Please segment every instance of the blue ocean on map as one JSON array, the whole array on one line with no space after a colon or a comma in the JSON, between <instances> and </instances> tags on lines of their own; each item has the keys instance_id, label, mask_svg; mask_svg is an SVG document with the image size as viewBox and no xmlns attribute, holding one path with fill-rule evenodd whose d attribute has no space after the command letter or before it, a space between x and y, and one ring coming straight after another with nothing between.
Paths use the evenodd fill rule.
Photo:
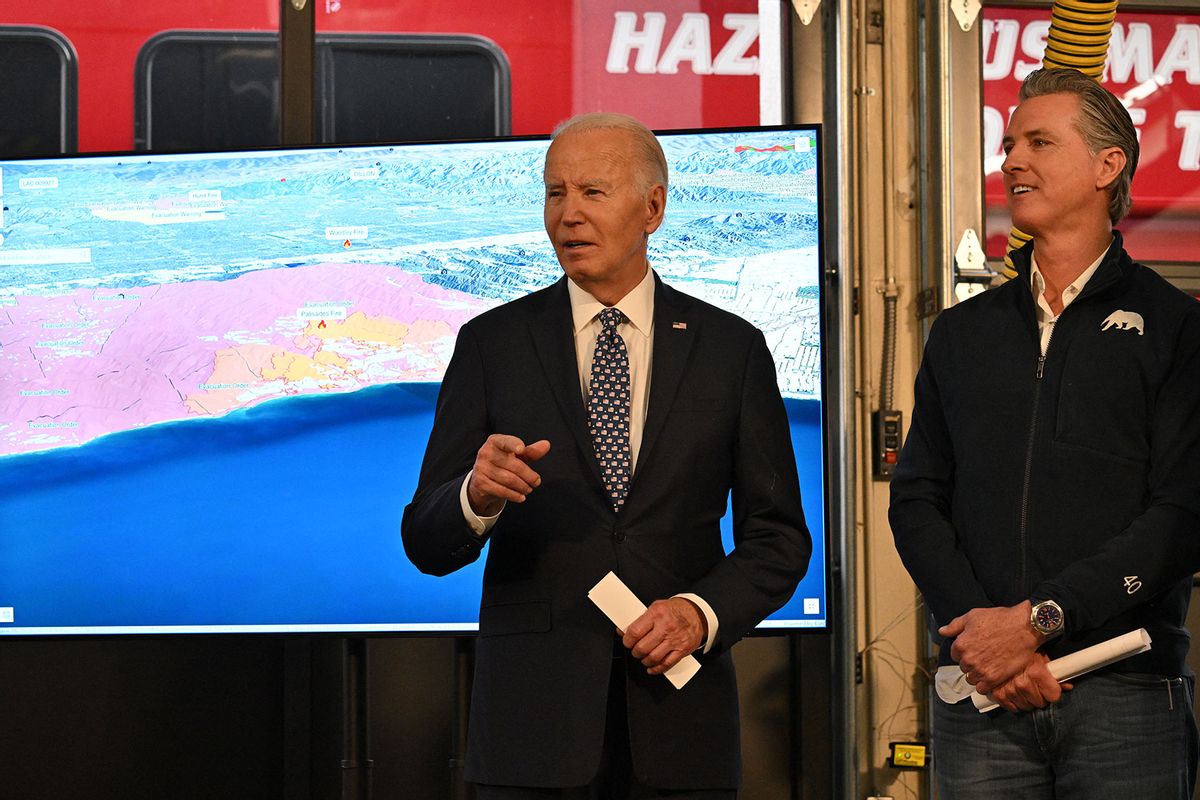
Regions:
<instances>
[{"instance_id":1,"label":"blue ocean on map","mask_svg":"<svg viewBox=\"0 0 1200 800\"><path fill-rule=\"evenodd\" d=\"M380 386L345 395L286 398L219 418L163 424L111 435L78 448L0 458L0 595L27 599L14 610L20 624L29 626L69 619L76 625L312 624L373 621L473 620L477 613L479 576L472 567L440 581L415 573L403 555L399 535L400 516L416 485L419 457L430 429L437 385ZM49 578L57 584L53 593L43 591Z\"/></svg>"},{"instance_id":2,"label":"blue ocean on map","mask_svg":"<svg viewBox=\"0 0 1200 800\"><path fill-rule=\"evenodd\" d=\"M82 447L0 458L0 598L25 598L15 609L18 624L33 627L69 619L76 626L338 625L451 622L467 629L477 620L482 561L441 579L419 574L404 555L399 534L400 518L416 487L420 460L432 423L437 384L394 384L342 395L284 398L219 418L170 423L110 435ZM796 452L820 452L820 411L816 402L786 401ZM821 476L809 459L799 459L808 522L814 531L821 531ZM803 588L777 618L798 619ZM817 535L813 565L824 561ZM733 546L727 518L724 524L727 549ZM818 586L825 576L812 573L806 580Z\"/></svg>"}]
</instances>

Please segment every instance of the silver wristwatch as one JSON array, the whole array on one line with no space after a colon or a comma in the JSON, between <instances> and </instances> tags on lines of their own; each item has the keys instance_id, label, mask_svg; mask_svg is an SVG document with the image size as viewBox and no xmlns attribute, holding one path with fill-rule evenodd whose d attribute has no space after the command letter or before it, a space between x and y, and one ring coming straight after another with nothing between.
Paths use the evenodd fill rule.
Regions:
<instances>
[{"instance_id":1,"label":"silver wristwatch","mask_svg":"<svg viewBox=\"0 0 1200 800\"><path fill-rule=\"evenodd\" d=\"M1062 633L1064 629L1064 614L1062 609L1054 600L1044 600L1033 605L1030 616L1030 623L1032 628L1047 638L1051 638Z\"/></svg>"}]
</instances>

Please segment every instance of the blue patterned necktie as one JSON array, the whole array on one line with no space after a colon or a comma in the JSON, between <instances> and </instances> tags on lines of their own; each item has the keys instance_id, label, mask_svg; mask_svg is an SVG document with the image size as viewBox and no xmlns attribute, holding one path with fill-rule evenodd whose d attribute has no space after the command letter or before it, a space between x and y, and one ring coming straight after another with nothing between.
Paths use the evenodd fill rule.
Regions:
<instances>
[{"instance_id":1,"label":"blue patterned necktie","mask_svg":"<svg viewBox=\"0 0 1200 800\"><path fill-rule=\"evenodd\" d=\"M589 428L605 487L615 512L622 508L628 492L631 472L631 452L629 440L630 396L630 380L627 351L624 341L617 331L617 325L627 319L618 309L609 307L599 313L602 329L597 338L591 370L588 410Z\"/></svg>"}]
</instances>

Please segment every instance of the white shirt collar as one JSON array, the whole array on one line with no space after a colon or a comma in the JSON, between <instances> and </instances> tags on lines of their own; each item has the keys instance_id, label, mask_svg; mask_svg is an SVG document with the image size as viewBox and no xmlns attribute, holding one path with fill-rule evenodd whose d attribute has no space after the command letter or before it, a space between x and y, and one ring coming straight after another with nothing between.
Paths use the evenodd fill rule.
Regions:
<instances>
[{"instance_id":1,"label":"white shirt collar","mask_svg":"<svg viewBox=\"0 0 1200 800\"><path fill-rule=\"evenodd\" d=\"M1095 273L1102 262L1109 249L1108 247L1068 286L1062 290L1061 297L1064 308L1080 295L1087 283ZM1031 285L1035 301L1041 302L1045 288L1045 280L1037 264L1035 253L1031 253L1030 259L1031 273ZM1044 311L1049 312L1048 306Z\"/></svg>"},{"instance_id":2,"label":"white shirt collar","mask_svg":"<svg viewBox=\"0 0 1200 800\"><path fill-rule=\"evenodd\" d=\"M645 336L649 336L652 328L654 299L654 272L648 268L642 281L614 305L626 316L632 326ZM567 284L572 310L574 332L577 334L590 324L605 306L569 278Z\"/></svg>"}]
</instances>

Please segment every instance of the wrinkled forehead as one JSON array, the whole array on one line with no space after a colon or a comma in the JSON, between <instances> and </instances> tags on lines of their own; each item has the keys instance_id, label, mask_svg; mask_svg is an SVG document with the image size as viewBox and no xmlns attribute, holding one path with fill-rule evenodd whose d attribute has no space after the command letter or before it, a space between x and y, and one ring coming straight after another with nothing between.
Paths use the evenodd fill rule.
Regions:
<instances>
[{"instance_id":1,"label":"wrinkled forehead","mask_svg":"<svg viewBox=\"0 0 1200 800\"><path fill-rule=\"evenodd\" d=\"M543 175L545 182L568 180L577 180L585 174L596 180L602 179L609 180L632 179L636 172L636 162L633 156L634 142L630 133L617 129L595 129L582 131L570 131L562 133L551 142L545 155Z\"/></svg>"}]
</instances>

